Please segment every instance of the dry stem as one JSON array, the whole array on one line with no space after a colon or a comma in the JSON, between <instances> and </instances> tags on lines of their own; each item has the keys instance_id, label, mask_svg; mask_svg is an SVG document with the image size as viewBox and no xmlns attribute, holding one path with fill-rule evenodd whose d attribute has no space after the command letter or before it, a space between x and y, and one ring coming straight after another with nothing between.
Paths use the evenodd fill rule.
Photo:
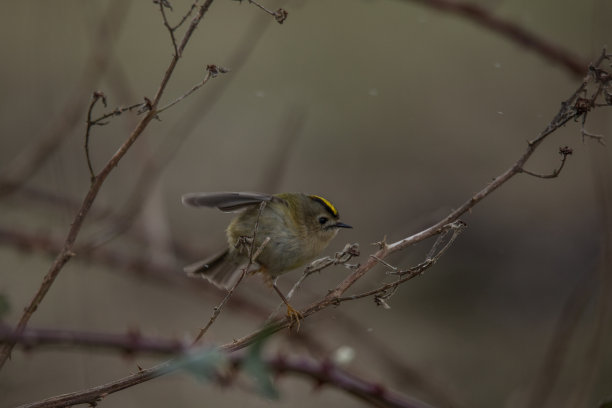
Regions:
<instances>
[{"instance_id":1,"label":"dry stem","mask_svg":"<svg viewBox=\"0 0 612 408\"><path fill-rule=\"evenodd\" d=\"M72 249L80 231L82 225L99 191L107 177L142 133L149 123L156 115L156 109L168 82L177 64L181 54L198 24L214 0L207 0L199 9L185 33L178 50L178 54L174 55L163 77L160 85L152 101L150 109L137 125L128 138L102 169L94 178L80 208L71 225L62 250L58 255L45 276L41 285L22 315L16 327L16 333L21 333L27 325L29 320L38 307L53 284L65 264L75 255ZM0 352L0 369L9 357L13 347L13 343L7 343Z\"/></svg>"}]
</instances>

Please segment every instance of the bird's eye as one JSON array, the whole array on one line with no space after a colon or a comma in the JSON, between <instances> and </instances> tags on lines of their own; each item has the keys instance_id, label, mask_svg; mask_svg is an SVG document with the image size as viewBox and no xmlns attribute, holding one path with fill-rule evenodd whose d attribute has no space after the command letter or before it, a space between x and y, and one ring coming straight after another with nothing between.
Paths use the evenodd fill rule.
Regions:
<instances>
[{"instance_id":1,"label":"bird's eye","mask_svg":"<svg viewBox=\"0 0 612 408\"><path fill-rule=\"evenodd\" d=\"M329 219L326 217L322 216L318 218L318 222L322 225L323 225L328 222Z\"/></svg>"}]
</instances>

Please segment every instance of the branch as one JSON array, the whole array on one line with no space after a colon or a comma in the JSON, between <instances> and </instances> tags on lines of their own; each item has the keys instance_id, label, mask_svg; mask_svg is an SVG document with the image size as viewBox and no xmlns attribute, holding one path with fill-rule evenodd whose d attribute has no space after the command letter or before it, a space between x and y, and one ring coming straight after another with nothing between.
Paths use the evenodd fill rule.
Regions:
<instances>
[{"instance_id":1,"label":"branch","mask_svg":"<svg viewBox=\"0 0 612 408\"><path fill-rule=\"evenodd\" d=\"M58 255L45 276L41 285L19 320L16 329L17 334L22 332L28 324L29 320L44 298L66 263L74 256L73 247L85 219L105 180L111 172L146 128L151 120L156 116L157 106L165 90L167 84L174 71L179 59L191 36L214 0L208 0L199 7L197 12L186 31L178 49L178 54L174 55L163 77L160 85L151 104L151 109L139 122L128 138L94 179L71 225L62 250ZM10 356L13 345L9 343L4 346L0 352L0 369Z\"/></svg>"},{"instance_id":2,"label":"branch","mask_svg":"<svg viewBox=\"0 0 612 408\"><path fill-rule=\"evenodd\" d=\"M260 217L262 212L266 206L266 202L262 201L260 205L252 235L249 249L248 247L249 259L247 265L243 268L240 276L236 282L230 289L219 305L214 308L213 313L205 327L200 330L193 343L195 346L216 320L225 305L233 294L235 290L244 278L251 267L268 243L270 241L270 237L266 237L260 246L255 250L254 246L256 241L256 236L259 226Z\"/></svg>"},{"instance_id":3,"label":"branch","mask_svg":"<svg viewBox=\"0 0 612 408\"><path fill-rule=\"evenodd\" d=\"M536 177L536 178L549 179L558 177L564 166L566 161L567 156L571 155L573 152L573 150L567 146L559 147L559 152L562 156L561 162L558 168L551 173L542 175L542 174L535 173L522 169L523 173Z\"/></svg>"},{"instance_id":4,"label":"branch","mask_svg":"<svg viewBox=\"0 0 612 408\"><path fill-rule=\"evenodd\" d=\"M175 267L154 262L147 257L135 256L133 252L123 253L117 250L105 247L98 248L93 251L88 248L77 245L74 250L79 254L79 260L96 262L106 266L112 271L122 274L129 272L138 278L143 278L157 282L165 286L169 285L194 292L200 298L205 294L207 298L216 298L220 296L220 292L203 280L195 280L177 272ZM5 228L0 226L0 245L11 245L21 251L37 251L50 256L56 255L61 249L63 244L62 240L40 233L29 233L22 231ZM234 295L233 300L228 306L233 309L238 310L242 313L248 313L254 318L264 318L268 312L266 308L238 293ZM189 254L190 259L198 255L179 245L176 250Z\"/></svg>"},{"instance_id":5,"label":"branch","mask_svg":"<svg viewBox=\"0 0 612 408\"><path fill-rule=\"evenodd\" d=\"M176 29L172 28L168 22L167 17L165 13L165 8L173 9L167 0L154 0L154 3L159 3L160 12L162 16L164 26L166 27L170 35L172 44L174 49L175 56L179 56L176 39L174 33ZM193 4L191 8L188 15L193 9Z\"/></svg>"},{"instance_id":6,"label":"branch","mask_svg":"<svg viewBox=\"0 0 612 408\"><path fill-rule=\"evenodd\" d=\"M535 34L520 26L496 16L486 9L476 4L453 0L407 0L419 3L425 6L444 11L464 17L469 20L492 31L500 34L520 45L533 50L542 56L563 67L569 72L575 76L582 76L584 73L584 67L589 64L581 58L573 54L566 49L543 39Z\"/></svg>"},{"instance_id":7,"label":"branch","mask_svg":"<svg viewBox=\"0 0 612 408\"><path fill-rule=\"evenodd\" d=\"M423 274L423 272L433 266L446 251L462 231L466 228L466 224L461 221L456 221L446 225L433 246L425 261L416 266L404 271L387 263L386 261L374 255L370 256L378 262L383 264L393 270L387 274L401 276L396 281L383 285L378 288L354 295L338 298L336 303L352 300L360 299L366 297L375 296L375 301L378 305L382 305L386 308L390 308L386 302L395 292L400 285L414 278ZM444 240L450 230L453 234L443 247L438 252L438 247ZM385 242L380 244L384 246Z\"/></svg>"},{"instance_id":8,"label":"branch","mask_svg":"<svg viewBox=\"0 0 612 408\"><path fill-rule=\"evenodd\" d=\"M110 227L106 227L90 245L97 246L122 233L130 228L142 208L149 193L154 185L157 178L173 158L189 135L193 132L194 127L210 112L215 103L222 95L231 81L222 81L209 89L206 94L202 94L189 108L167 133L169 136L163 139L162 144L152 156L151 154L142 167L138 178L139 182L131 189L131 194L127 197L125 209L110 222ZM250 26L240 42L227 60L232 72L237 73L245 64L269 25L267 20L256 19ZM265 189L262 191L275 191Z\"/></svg>"},{"instance_id":9,"label":"branch","mask_svg":"<svg viewBox=\"0 0 612 408\"><path fill-rule=\"evenodd\" d=\"M576 92L567 100L562 103L559 111L543 131L534 139L528 142L526 150L514 164L459 207L437 223L420 232L390 244L382 243L380 249L374 254L368 258L367 262L359 267L342 281L321 300L312 304L304 309L301 314L305 318L330 306L337 305L342 296L350 287L383 259L390 255L418 242L439 234L462 215L474 208L477 204L513 177L522 172L522 168L542 142L551 134L570 120L580 117L583 113L575 105L576 99L586 88L587 84L594 83L597 88L594 93L602 94L602 87L607 90L608 82L599 80L597 75L590 73L584 79ZM158 365L121 379L83 391L52 398L29 406L43 407L73 405L80 403L90 403L98 398L166 374L171 364L169 361ZM265 328L221 346L217 349L224 352L231 352L245 348L260 338L263 331L269 334L274 333L290 326L292 322L290 318L286 317L275 320ZM603 61L610 57L604 51L593 66L597 68ZM47 401L54 401L56 405L48 405Z\"/></svg>"},{"instance_id":10,"label":"branch","mask_svg":"<svg viewBox=\"0 0 612 408\"><path fill-rule=\"evenodd\" d=\"M121 335L53 330L28 329L18 334L0 326L0 342L16 343L28 350L45 346L65 346L117 350L126 354L143 353L152 353L166 355L179 355L174 359L162 364L163 371L147 375L144 370L135 375L152 379L159 375L171 373L188 365L197 364L197 356L210 351L211 347L190 348L188 342L176 340L168 340L145 337L135 332ZM370 382L347 372L329 361L319 362L302 358L298 359L279 356L273 358L265 358L263 363L279 375L290 373L299 374L313 380L319 388L324 385L332 386L371 403L382 404L386 407L411 408L427 408L423 403L392 391L382 385ZM84 393L71 393L29 404L22 405L21 408L62 407L85 403L94 405L107 395L120 390L124 384L115 384L115 387L104 394L91 390ZM240 369L247 356L233 354L227 356L233 370ZM210 378L216 379L225 386L224 378L232 378L223 367L215 367L218 373Z\"/></svg>"},{"instance_id":11,"label":"branch","mask_svg":"<svg viewBox=\"0 0 612 408\"><path fill-rule=\"evenodd\" d=\"M184 94L176 99L165 106L157 110L158 115L159 114L175 105L187 97L207 83L210 79L216 77L220 73L226 73L230 71L226 69L215 65L209 65L205 68L207 72L203 80L194 86L188 91Z\"/></svg>"},{"instance_id":12,"label":"branch","mask_svg":"<svg viewBox=\"0 0 612 408\"><path fill-rule=\"evenodd\" d=\"M92 165L89 150L90 129L96 124L92 119L92 111L96 103L101 99L105 107L107 106L107 102L106 97L103 92L98 91L94 91L92 99L87 114L87 125L86 129L84 147L86 158L87 163L90 174L90 181L93 182L95 178L95 172Z\"/></svg>"},{"instance_id":13,"label":"branch","mask_svg":"<svg viewBox=\"0 0 612 408\"><path fill-rule=\"evenodd\" d=\"M45 127L46 131L39 136L37 142L27 147L10 162L0 173L4 175L0 183L0 197L10 194L20 189L47 161L76 126L80 125L83 111L83 101L89 91L85 91L93 88L103 75L111 62L113 48L125 21L125 17L129 14L127 9L131 3L123 0L117 0L110 3L93 40L92 52L87 61L80 78L71 96L60 112L55 115L55 122ZM108 35L111 31L115 35Z\"/></svg>"},{"instance_id":14,"label":"branch","mask_svg":"<svg viewBox=\"0 0 612 408\"><path fill-rule=\"evenodd\" d=\"M149 353L165 355L172 355L186 352L190 349L191 343L185 340L173 339L169 340L158 338L146 337L136 331L131 331L126 334L115 334L84 332L61 330L27 329L19 334L4 326L0 326L0 343L9 344L13 343L19 345L25 350L48 346L80 347L87 348L117 350L127 354L142 353Z\"/></svg>"},{"instance_id":15,"label":"branch","mask_svg":"<svg viewBox=\"0 0 612 408\"><path fill-rule=\"evenodd\" d=\"M285 10L281 8L275 11L270 10L266 8L255 0L246 0L251 4L253 4L268 14L274 17L274 18L279 24L283 24L285 20L286 20L288 16L288 12ZM238 0L241 1L243 0Z\"/></svg>"}]
</instances>

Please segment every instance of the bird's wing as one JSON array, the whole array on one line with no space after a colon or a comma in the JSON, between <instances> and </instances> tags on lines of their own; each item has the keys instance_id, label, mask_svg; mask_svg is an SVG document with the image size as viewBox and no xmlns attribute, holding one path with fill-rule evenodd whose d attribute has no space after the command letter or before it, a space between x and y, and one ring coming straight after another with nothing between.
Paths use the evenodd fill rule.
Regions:
<instances>
[{"instance_id":1,"label":"bird's wing","mask_svg":"<svg viewBox=\"0 0 612 408\"><path fill-rule=\"evenodd\" d=\"M272 195L259 193L235 192L215 192L213 193L189 193L182 196L182 201L184 205L199 207L206 207L217 208L224 212L233 212L264 202L277 201L283 201L282 199Z\"/></svg>"}]
</instances>

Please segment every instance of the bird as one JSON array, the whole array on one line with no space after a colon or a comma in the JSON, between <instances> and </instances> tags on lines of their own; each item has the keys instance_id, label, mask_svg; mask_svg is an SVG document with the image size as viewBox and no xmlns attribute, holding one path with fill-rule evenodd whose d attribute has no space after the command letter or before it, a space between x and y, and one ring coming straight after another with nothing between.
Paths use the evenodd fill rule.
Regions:
<instances>
[{"instance_id":1,"label":"bird","mask_svg":"<svg viewBox=\"0 0 612 408\"><path fill-rule=\"evenodd\" d=\"M229 290L235 286L243 273L260 273L264 279L278 294L287 307L287 315L291 322L299 323L303 317L300 312L293 308L276 284L277 277L305 264L321 253L341 229L353 227L339 221L339 212L331 202L322 196L299 193L288 193L270 194L251 192L197 192L182 195L182 203L187 206L216 208L224 212L240 212L230 223L226 230L228 246L225 250L201 261L186 266L184 270L190 277L202 277L219 288ZM254 268L248 272L245 268Z\"/></svg>"}]
</instances>

